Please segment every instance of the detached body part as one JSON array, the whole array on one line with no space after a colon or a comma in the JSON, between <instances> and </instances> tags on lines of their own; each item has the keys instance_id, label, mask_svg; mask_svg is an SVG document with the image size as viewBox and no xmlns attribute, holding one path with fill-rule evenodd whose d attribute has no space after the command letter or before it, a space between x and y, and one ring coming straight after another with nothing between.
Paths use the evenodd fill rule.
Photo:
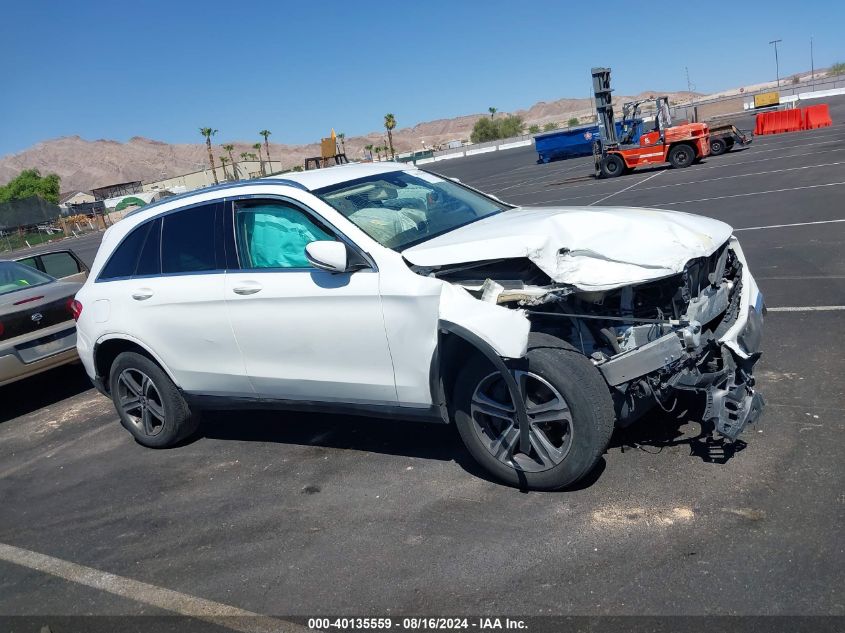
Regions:
<instances>
[{"instance_id":1,"label":"detached body part","mask_svg":"<svg viewBox=\"0 0 845 633\"><path fill-rule=\"evenodd\" d=\"M88 281L79 293L78 350L86 370L101 391L113 397L122 422L141 444L154 447L172 446L195 430L200 410L221 407L326 410L455 423L470 452L490 472L509 484L551 490L572 484L591 470L608 444L614 425L627 425L654 406L670 406L678 392L698 394L705 402L703 420L731 440L761 415L763 400L753 389L752 368L759 356L764 303L730 227L716 220L676 212L628 208L517 208L453 181L401 164L344 166L203 190L140 209L107 231Z\"/></svg>"}]
</instances>

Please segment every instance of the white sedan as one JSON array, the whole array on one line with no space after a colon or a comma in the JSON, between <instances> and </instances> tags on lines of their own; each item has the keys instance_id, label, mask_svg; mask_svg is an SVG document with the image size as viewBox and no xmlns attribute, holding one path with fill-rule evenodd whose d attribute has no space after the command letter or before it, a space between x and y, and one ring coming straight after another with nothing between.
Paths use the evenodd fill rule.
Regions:
<instances>
[{"instance_id":1,"label":"white sedan","mask_svg":"<svg viewBox=\"0 0 845 633\"><path fill-rule=\"evenodd\" d=\"M509 484L536 489L558 489L572 484L592 470L609 442L614 426L629 424L656 405L669 409L678 396L689 393L705 402L700 421L731 440L760 416L764 401L753 388L752 368L760 354L764 303L730 227L716 220L677 212L632 208L517 208L447 178L396 163L345 166L219 186L168 199L134 212L106 232L87 282L78 294L78 353L95 385L113 399L122 423L145 447L170 447L196 431L200 410L221 407L322 410L455 423L469 451L489 472Z\"/></svg>"}]
</instances>

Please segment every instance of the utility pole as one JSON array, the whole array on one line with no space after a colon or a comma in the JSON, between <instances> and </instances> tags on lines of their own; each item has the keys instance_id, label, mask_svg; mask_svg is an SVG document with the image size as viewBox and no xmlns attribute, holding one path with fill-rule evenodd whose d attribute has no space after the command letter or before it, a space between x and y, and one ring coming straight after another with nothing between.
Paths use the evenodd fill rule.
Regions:
<instances>
[{"instance_id":1,"label":"utility pole","mask_svg":"<svg viewBox=\"0 0 845 633\"><path fill-rule=\"evenodd\" d=\"M685 72L687 85L688 95L688 99L686 109L686 116L689 121L689 106L693 103L693 98L692 93L695 87L691 82L690 79L688 68L689 67L685 66Z\"/></svg>"},{"instance_id":2,"label":"utility pole","mask_svg":"<svg viewBox=\"0 0 845 633\"><path fill-rule=\"evenodd\" d=\"M811 82L814 90L814 67L813 44L813 38L811 35L810 39L810 43L811 65Z\"/></svg>"},{"instance_id":3,"label":"utility pole","mask_svg":"<svg viewBox=\"0 0 845 633\"><path fill-rule=\"evenodd\" d=\"M778 51L777 47L778 43L782 42L782 39L779 39L768 42L774 45L775 56L776 62L776 68L777 86L779 89L780 85L779 72Z\"/></svg>"}]
</instances>

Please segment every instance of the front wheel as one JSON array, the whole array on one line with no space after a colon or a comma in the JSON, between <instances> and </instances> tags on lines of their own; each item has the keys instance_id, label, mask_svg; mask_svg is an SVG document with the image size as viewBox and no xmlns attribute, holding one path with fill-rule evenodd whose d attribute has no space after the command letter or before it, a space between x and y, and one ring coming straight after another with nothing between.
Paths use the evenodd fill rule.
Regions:
<instances>
[{"instance_id":1,"label":"front wheel","mask_svg":"<svg viewBox=\"0 0 845 633\"><path fill-rule=\"evenodd\" d=\"M192 434L198 426L198 415L192 413L178 389L166 373L148 357L134 352L123 352L117 356L110 370L110 387L112 398L123 426L131 433L138 443L151 448L165 448L170 447Z\"/></svg>"},{"instance_id":2,"label":"front wheel","mask_svg":"<svg viewBox=\"0 0 845 633\"><path fill-rule=\"evenodd\" d=\"M685 168L690 166L693 162L696 155L695 151L690 145L684 144L680 144L672 147L668 155L668 161L673 168Z\"/></svg>"},{"instance_id":3,"label":"front wheel","mask_svg":"<svg viewBox=\"0 0 845 633\"><path fill-rule=\"evenodd\" d=\"M600 167L601 177L608 178L619 176L625 171L626 167L625 163L621 157L617 154L608 154L601 160Z\"/></svg>"},{"instance_id":4,"label":"front wheel","mask_svg":"<svg viewBox=\"0 0 845 633\"><path fill-rule=\"evenodd\" d=\"M490 474L510 485L537 490L556 490L577 482L595 466L611 437L615 418L608 388L589 360L565 343L553 337L533 334L527 355L527 366L513 372L528 416L530 448L526 453L520 449L520 430L513 402L502 375L483 358L477 357L470 361L458 377L454 392L454 420L467 449Z\"/></svg>"}]
</instances>

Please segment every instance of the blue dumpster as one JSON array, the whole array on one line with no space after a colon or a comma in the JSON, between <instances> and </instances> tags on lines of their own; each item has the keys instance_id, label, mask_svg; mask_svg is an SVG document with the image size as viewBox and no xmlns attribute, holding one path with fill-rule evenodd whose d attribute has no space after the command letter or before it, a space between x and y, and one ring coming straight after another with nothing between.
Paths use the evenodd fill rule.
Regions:
<instances>
[{"instance_id":1,"label":"blue dumpster","mask_svg":"<svg viewBox=\"0 0 845 633\"><path fill-rule=\"evenodd\" d=\"M538 162L547 163L553 160L573 158L575 157L591 155L593 140L597 138L599 130L598 125L590 125L560 130L535 136L535 147L538 154Z\"/></svg>"},{"instance_id":2,"label":"blue dumpster","mask_svg":"<svg viewBox=\"0 0 845 633\"><path fill-rule=\"evenodd\" d=\"M538 154L538 162L547 163L553 160L566 159L591 155L593 142L598 138L599 130L598 125L585 125L538 135L534 137L536 150ZM622 138L627 127L632 124L636 127L633 142L638 142L641 131L642 121L638 119L624 123L617 121L616 125L617 137Z\"/></svg>"}]
</instances>

